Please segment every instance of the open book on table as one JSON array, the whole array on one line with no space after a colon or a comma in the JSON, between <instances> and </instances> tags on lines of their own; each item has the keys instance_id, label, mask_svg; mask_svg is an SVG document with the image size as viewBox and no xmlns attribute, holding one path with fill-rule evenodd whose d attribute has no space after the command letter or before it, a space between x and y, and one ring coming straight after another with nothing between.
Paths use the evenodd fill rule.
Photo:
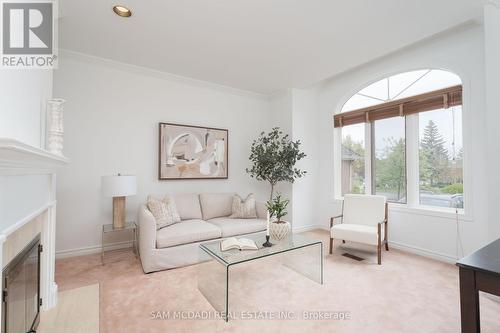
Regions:
<instances>
[{"instance_id":1,"label":"open book on table","mask_svg":"<svg viewBox=\"0 0 500 333\"><path fill-rule=\"evenodd\" d=\"M232 249L245 250L258 250L258 248L256 244L253 240L249 239L243 238L238 239L234 237L221 241L221 250L224 251Z\"/></svg>"}]
</instances>

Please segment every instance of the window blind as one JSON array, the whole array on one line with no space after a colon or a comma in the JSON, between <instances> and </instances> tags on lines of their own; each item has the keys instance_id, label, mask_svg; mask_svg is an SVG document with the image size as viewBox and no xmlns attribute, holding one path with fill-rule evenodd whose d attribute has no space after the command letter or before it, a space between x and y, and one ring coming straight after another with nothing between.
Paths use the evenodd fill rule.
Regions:
<instances>
[{"instance_id":1,"label":"window blind","mask_svg":"<svg viewBox=\"0 0 500 333\"><path fill-rule=\"evenodd\" d=\"M453 106L462 105L462 84L450 87L441 89L409 97L351 111L341 113L334 115L334 127L340 127L355 124L374 121L393 117L404 116L417 113L439 109L443 108L446 109Z\"/></svg>"}]
</instances>

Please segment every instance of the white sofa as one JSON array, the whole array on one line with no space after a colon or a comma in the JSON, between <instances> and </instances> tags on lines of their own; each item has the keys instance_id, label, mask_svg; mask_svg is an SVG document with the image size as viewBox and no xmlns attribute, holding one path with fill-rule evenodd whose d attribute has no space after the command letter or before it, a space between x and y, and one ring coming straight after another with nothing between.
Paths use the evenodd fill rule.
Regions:
<instances>
[{"instance_id":1,"label":"white sofa","mask_svg":"<svg viewBox=\"0 0 500 333\"><path fill-rule=\"evenodd\" d=\"M265 203L256 202L257 219L233 219L228 217L232 212L232 202L234 193L203 193L201 194L173 194L173 196L182 221L156 231L156 221L146 205L141 206L138 213L139 229L139 251L144 272L146 273L194 264L199 262L198 255L198 248L200 243L211 240L260 232L266 230L266 212Z\"/></svg>"}]
</instances>

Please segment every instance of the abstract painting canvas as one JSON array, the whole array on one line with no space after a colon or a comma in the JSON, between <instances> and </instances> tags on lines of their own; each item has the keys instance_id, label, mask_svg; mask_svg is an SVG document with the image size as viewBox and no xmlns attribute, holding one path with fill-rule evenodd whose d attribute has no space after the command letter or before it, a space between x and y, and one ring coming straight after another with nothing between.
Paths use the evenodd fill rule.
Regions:
<instances>
[{"instance_id":1,"label":"abstract painting canvas","mask_svg":"<svg viewBox=\"0 0 500 333\"><path fill-rule=\"evenodd\" d=\"M159 179L164 180L187 179L228 179L228 130L214 128L164 123L159 123Z\"/></svg>"}]
</instances>

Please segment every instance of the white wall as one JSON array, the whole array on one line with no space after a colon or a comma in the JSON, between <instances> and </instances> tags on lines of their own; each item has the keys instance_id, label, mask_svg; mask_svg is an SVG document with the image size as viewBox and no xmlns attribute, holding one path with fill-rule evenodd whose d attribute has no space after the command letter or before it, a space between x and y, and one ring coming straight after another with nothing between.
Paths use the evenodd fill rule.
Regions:
<instances>
[{"instance_id":1,"label":"white wall","mask_svg":"<svg viewBox=\"0 0 500 333\"><path fill-rule=\"evenodd\" d=\"M485 55L486 91L487 121L488 147L489 157L488 169L489 179L489 217L490 223L489 236L490 240L494 240L500 237L500 221L498 218L498 207L497 199L500 186L500 155L498 152L498 124L500 124L500 107L498 101L498 96L500 92L500 6L491 4L485 7L484 15Z\"/></svg>"},{"instance_id":2,"label":"white wall","mask_svg":"<svg viewBox=\"0 0 500 333\"><path fill-rule=\"evenodd\" d=\"M302 230L317 226L322 224L318 217L318 199L317 194L319 165L322 157L319 153L320 149L318 126L318 96L316 90L312 89L307 90L297 89L292 90L293 109L292 113L293 131L293 139L301 141L301 150L305 152L307 156L297 163L297 167L307 172L305 176L296 180L293 184L293 226L295 230Z\"/></svg>"},{"instance_id":3,"label":"white wall","mask_svg":"<svg viewBox=\"0 0 500 333\"><path fill-rule=\"evenodd\" d=\"M295 180L294 184L288 183L279 183L275 191L281 193L290 200L287 216L284 218L292 223L294 230L304 230L318 225L317 215L316 188L318 166L317 159L319 158L318 151L318 144L317 140L318 136L317 128L318 110L317 104L318 96L315 90L289 89L288 90L279 92L271 96L270 103L270 109L271 125L280 127L284 133L289 134L291 139L295 141L300 140L301 144L300 149L308 156L297 163L296 167L308 173L305 176Z\"/></svg>"},{"instance_id":4,"label":"white wall","mask_svg":"<svg viewBox=\"0 0 500 333\"><path fill-rule=\"evenodd\" d=\"M295 141L300 140L301 144L300 149L308 155L297 163L296 167L307 172L305 176L295 180L294 184L286 183L280 183L277 187L276 191L281 193L290 200L288 215L284 218L292 223L293 229L297 231L313 228L321 224L318 219L317 208L317 187L319 163L318 126L318 95L315 89L289 89L276 93L271 96L270 102L271 122L273 126L278 126Z\"/></svg>"},{"instance_id":5,"label":"white wall","mask_svg":"<svg viewBox=\"0 0 500 333\"><path fill-rule=\"evenodd\" d=\"M291 135L293 130L293 121L292 117L293 107L293 100L292 89L283 91L271 95L270 100L270 119L273 126L280 127L283 132L287 134Z\"/></svg>"},{"instance_id":6,"label":"white wall","mask_svg":"<svg viewBox=\"0 0 500 333\"><path fill-rule=\"evenodd\" d=\"M44 148L45 122L45 106L46 100L52 97L52 70L13 70L2 70L0 73L0 89L1 93L0 104L0 137L6 137L15 139L39 148Z\"/></svg>"},{"instance_id":7,"label":"white wall","mask_svg":"<svg viewBox=\"0 0 500 333\"><path fill-rule=\"evenodd\" d=\"M488 229L487 216L487 195L485 190L488 184L485 161L488 156L486 151L487 141L484 132L486 121L484 86L484 53L482 27L473 25L461 28L455 32L429 40L326 81L320 89L319 106L319 148L323 159L318 159L319 167L319 179L323 180L318 183L319 218L326 227L330 216L340 210L340 203L334 200L333 182L334 166L334 131L332 127L332 117L352 94L367 84L395 73L424 68L437 68L449 70L461 76L464 87L463 129L466 176L467 206L470 220L459 222L466 254L486 243ZM424 253L450 259L456 257L456 229L455 220L450 216L432 216L423 212L419 212L402 209L390 209L390 242ZM500 139L496 133L496 142Z\"/></svg>"},{"instance_id":8,"label":"white wall","mask_svg":"<svg viewBox=\"0 0 500 333\"><path fill-rule=\"evenodd\" d=\"M7 229L33 212L50 203L51 200L50 195L51 179L49 175L0 175L0 231Z\"/></svg>"},{"instance_id":9,"label":"white wall","mask_svg":"<svg viewBox=\"0 0 500 333\"><path fill-rule=\"evenodd\" d=\"M291 137L293 137L293 120L292 116L293 112L293 100L292 89L278 92L270 96L269 107L270 112L269 116L272 127L278 127L282 130L284 134L287 134ZM293 209L294 205L293 196L293 188L292 184L282 182L277 184L274 189L274 194L279 193L281 194L290 201L287 210L288 214L283 218L285 219L293 224ZM268 198L269 200L270 188L268 184Z\"/></svg>"},{"instance_id":10,"label":"white wall","mask_svg":"<svg viewBox=\"0 0 500 333\"><path fill-rule=\"evenodd\" d=\"M138 204L144 202L148 194L163 194L177 192L215 192L236 191L243 195L254 192L259 199L267 199L268 188L265 184L252 180L244 170L249 164L248 159L251 142L263 130L269 129L269 104L266 96L259 95L176 77L144 69L67 52L61 52L59 67L54 76L54 91L56 95L67 100L65 107L65 136L64 153L72 162L58 173L57 251L62 252L79 248L92 249L100 245L100 228L102 224L111 223L111 199L102 197L100 193L100 176L117 173L134 174L138 176L138 195L127 198L128 219L135 219ZM167 122L223 128L229 129L229 180L195 180L157 181L158 155L158 122Z\"/></svg>"}]
</instances>

